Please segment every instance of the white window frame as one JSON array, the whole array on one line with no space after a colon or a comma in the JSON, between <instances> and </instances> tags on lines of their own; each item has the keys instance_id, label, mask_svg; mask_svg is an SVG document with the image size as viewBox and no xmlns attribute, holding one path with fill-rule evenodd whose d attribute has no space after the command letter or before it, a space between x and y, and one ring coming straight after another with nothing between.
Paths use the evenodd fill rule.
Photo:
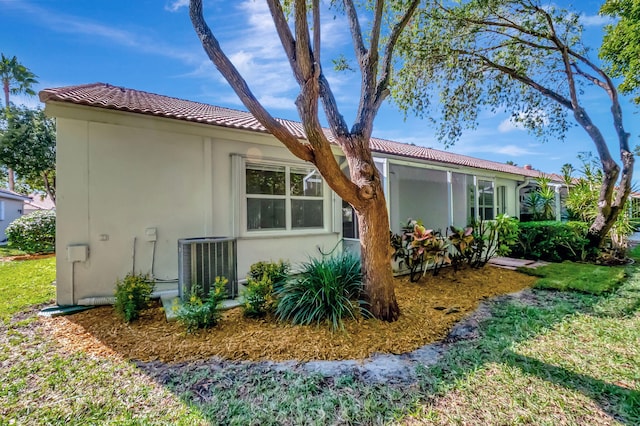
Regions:
<instances>
[{"instance_id":1,"label":"white window frame","mask_svg":"<svg viewBox=\"0 0 640 426\"><path fill-rule=\"evenodd\" d=\"M241 237L282 236L288 236L309 235L330 233L332 228L331 201L331 191L324 178L322 178L322 196L318 197L290 195L290 179L291 169L314 167L308 163L299 162L245 158L243 156L238 179L240 199L241 222L239 227ZM285 199L285 228L252 230L247 227L248 215L247 200L251 198L256 199ZM246 194L246 171L248 165L283 167L285 172L285 195L255 194ZM292 228L292 200L322 200L323 210L322 227Z\"/></svg>"},{"instance_id":2,"label":"white window frame","mask_svg":"<svg viewBox=\"0 0 640 426\"><path fill-rule=\"evenodd\" d=\"M477 216L479 220L495 220L496 214L496 188L495 181L478 176L476 183L476 188L475 192L477 209ZM492 192L492 204L487 204L481 203L480 196L480 181L487 182L491 184ZM483 217L486 208L487 209L491 207L492 215L492 219L487 219ZM482 211L482 215L479 213Z\"/></svg>"}]
</instances>

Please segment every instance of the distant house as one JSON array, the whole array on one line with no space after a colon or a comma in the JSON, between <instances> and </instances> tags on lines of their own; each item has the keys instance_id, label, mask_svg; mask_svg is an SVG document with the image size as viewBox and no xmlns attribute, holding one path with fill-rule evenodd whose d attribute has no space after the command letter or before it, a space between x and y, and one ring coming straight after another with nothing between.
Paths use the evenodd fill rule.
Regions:
<instances>
[{"instance_id":1,"label":"distant house","mask_svg":"<svg viewBox=\"0 0 640 426\"><path fill-rule=\"evenodd\" d=\"M25 215L33 212L39 210L55 210L55 205L51 199L48 195L43 195L34 193L29 195L29 199L24 201L24 206L23 211Z\"/></svg>"},{"instance_id":2,"label":"distant house","mask_svg":"<svg viewBox=\"0 0 640 426\"><path fill-rule=\"evenodd\" d=\"M4 189L0 189L0 243L6 242L6 237L5 230L10 223L16 219L22 216L24 212L23 207L23 203L29 200L29 197Z\"/></svg>"},{"instance_id":3,"label":"distant house","mask_svg":"<svg viewBox=\"0 0 640 426\"><path fill-rule=\"evenodd\" d=\"M57 118L57 237L57 298L59 304L76 304L81 298L113 296L115 280L131 271L150 273L157 279L176 282L203 272L210 279L219 272L205 264L233 258L227 265L243 278L253 263L263 260L286 259L294 263L335 247L354 248L359 245L357 224L351 207L334 194L312 164L298 160L249 113L98 83L87 85L47 89L39 93L48 114ZM422 219L427 227L444 231L449 225L466 226L471 218L491 220L501 213L520 216L520 199L542 173L534 170L372 137L371 146L383 183L390 216L390 229L397 233L408 217ZM214 236L232 239L237 255L224 246L213 243L182 245L178 256L178 240ZM300 122L279 120L302 140L306 137ZM339 146L334 146L335 157L346 173L347 165ZM559 188L559 177L553 181Z\"/></svg>"}]
</instances>

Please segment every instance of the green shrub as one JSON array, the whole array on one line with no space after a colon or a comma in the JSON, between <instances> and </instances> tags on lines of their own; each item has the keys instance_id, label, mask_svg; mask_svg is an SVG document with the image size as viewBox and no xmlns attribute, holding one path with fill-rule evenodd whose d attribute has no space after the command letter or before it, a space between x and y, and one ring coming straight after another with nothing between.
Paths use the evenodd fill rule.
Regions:
<instances>
[{"instance_id":1,"label":"green shrub","mask_svg":"<svg viewBox=\"0 0 640 426\"><path fill-rule=\"evenodd\" d=\"M38 210L14 220L6 229L6 233L10 247L19 249L29 253L34 253L51 252L55 250L56 214L54 210Z\"/></svg>"},{"instance_id":2,"label":"green shrub","mask_svg":"<svg viewBox=\"0 0 640 426\"><path fill-rule=\"evenodd\" d=\"M249 276L246 287L242 294L244 300L243 305L243 312L245 316L252 317L261 317L270 312L274 311L277 304L277 295L281 290L284 284L288 278L289 266L287 262L280 261L276 262L263 262L254 263L250 268Z\"/></svg>"},{"instance_id":3,"label":"green shrub","mask_svg":"<svg viewBox=\"0 0 640 426\"><path fill-rule=\"evenodd\" d=\"M262 317L272 310L275 305L275 298L273 282L267 274L265 274L259 279L248 278L246 288L242 293L243 301L243 314L248 317Z\"/></svg>"},{"instance_id":4,"label":"green shrub","mask_svg":"<svg viewBox=\"0 0 640 426\"><path fill-rule=\"evenodd\" d=\"M248 276L254 280L260 280L266 275L272 282L274 291L278 292L287 280L289 276L290 264L287 262L280 260L277 262L269 262L263 261L252 264Z\"/></svg>"},{"instance_id":5,"label":"green shrub","mask_svg":"<svg viewBox=\"0 0 640 426\"><path fill-rule=\"evenodd\" d=\"M188 332L190 333L203 328L210 328L217 325L221 317L221 302L227 298L226 287L228 280L223 277L216 277L212 288L207 297L204 297L202 289L197 285L193 284L188 300L184 301L177 309L176 315L178 322L185 326Z\"/></svg>"},{"instance_id":6,"label":"green shrub","mask_svg":"<svg viewBox=\"0 0 640 426\"><path fill-rule=\"evenodd\" d=\"M116 281L116 288L115 295L116 299L114 307L117 314L126 322L130 322L138 318L141 310L147 307L150 300L150 296L153 290L154 283L150 281L148 276L144 275L131 274L127 274L124 279Z\"/></svg>"},{"instance_id":7,"label":"green shrub","mask_svg":"<svg viewBox=\"0 0 640 426\"><path fill-rule=\"evenodd\" d=\"M291 321L292 323L305 325L327 321L332 330L343 329L343 318L355 318L360 313L368 313L361 307L363 303L360 299L362 294L362 278L360 260L351 253L345 252L340 255L319 259L312 259L302 265L302 272L288 281L282 289L276 312L279 319Z\"/></svg>"},{"instance_id":8,"label":"green shrub","mask_svg":"<svg viewBox=\"0 0 640 426\"><path fill-rule=\"evenodd\" d=\"M521 223L517 243L510 245L513 256L534 259L539 259L557 262L565 260L582 261L595 255L594 250L588 248L589 241L586 237L588 230L588 224L574 221L568 222L546 221L542 222L531 222Z\"/></svg>"}]
</instances>

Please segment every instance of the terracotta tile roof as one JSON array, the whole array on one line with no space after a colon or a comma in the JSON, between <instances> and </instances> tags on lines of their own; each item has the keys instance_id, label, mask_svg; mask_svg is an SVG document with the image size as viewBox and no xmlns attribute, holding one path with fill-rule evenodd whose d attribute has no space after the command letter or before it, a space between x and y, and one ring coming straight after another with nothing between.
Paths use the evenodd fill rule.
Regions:
<instances>
[{"instance_id":1,"label":"terracotta tile roof","mask_svg":"<svg viewBox=\"0 0 640 426\"><path fill-rule=\"evenodd\" d=\"M267 131L250 113L136 90L100 83L45 89L39 93L41 102L62 102L143 114L225 127L266 133ZM375 138L372 138L370 147L374 152L427 161L490 170L534 178L541 176L543 173L539 171L476 158L440 150ZM277 119L297 137L304 139L305 134L301 123L289 120ZM559 175L549 175L553 180L560 181ZM331 136L328 130L324 131Z\"/></svg>"}]
</instances>

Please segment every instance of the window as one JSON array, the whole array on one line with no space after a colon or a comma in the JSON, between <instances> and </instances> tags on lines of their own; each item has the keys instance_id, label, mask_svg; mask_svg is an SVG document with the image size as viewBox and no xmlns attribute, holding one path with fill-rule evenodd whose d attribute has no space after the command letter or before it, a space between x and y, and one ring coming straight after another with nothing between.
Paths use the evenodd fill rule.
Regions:
<instances>
[{"instance_id":1,"label":"window","mask_svg":"<svg viewBox=\"0 0 640 426\"><path fill-rule=\"evenodd\" d=\"M493 182L491 181L478 180L477 190L478 196L478 201L479 215L481 220L494 220L494 189Z\"/></svg>"},{"instance_id":2,"label":"window","mask_svg":"<svg viewBox=\"0 0 640 426\"><path fill-rule=\"evenodd\" d=\"M247 163L245 170L245 189L246 195L247 231L274 230L289 230L316 229L324 227L324 182L319 172L312 167L303 166L274 165L263 163Z\"/></svg>"},{"instance_id":3,"label":"window","mask_svg":"<svg viewBox=\"0 0 640 426\"><path fill-rule=\"evenodd\" d=\"M2 200L0 200L0 220L4 221L5 219L5 202Z\"/></svg>"},{"instance_id":4,"label":"window","mask_svg":"<svg viewBox=\"0 0 640 426\"><path fill-rule=\"evenodd\" d=\"M497 206L497 213L498 215L507 213L506 198L506 186L499 186L496 188Z\"/></svg>"}]
</instances>

